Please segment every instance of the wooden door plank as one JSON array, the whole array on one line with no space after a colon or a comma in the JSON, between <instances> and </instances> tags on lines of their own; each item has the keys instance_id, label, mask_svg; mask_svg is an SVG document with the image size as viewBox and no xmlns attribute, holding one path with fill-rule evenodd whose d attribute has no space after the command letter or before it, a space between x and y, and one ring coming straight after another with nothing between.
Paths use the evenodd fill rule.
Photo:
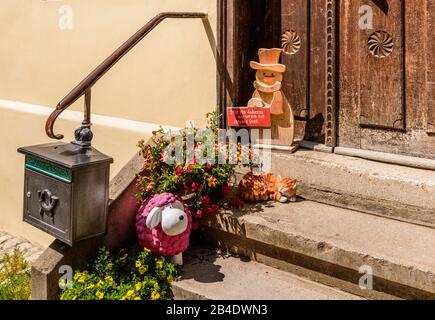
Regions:
<instances>
[{"instance_id":1,"label":"wooden door plank","mask_svg":"<svg viewBox=\"0 0 435 320\"><path fill-rule=\"evenodd\" d=\"M427 81L428 103L428 133L435 133L435 41L433 40L435 29L435 0L427 0L427 52L426 50L427 57Z\"/></svg>"},{"instance_id":2,"label":"wooden door plank","mask_svg":"<svg viewBox=\"0 0 435 320\"><path fill-rule=\"evenodd\" d=\"M308 118L309 114L309 84L308 80L309 70L308 58L310 45L309 41L310 1L304 0L283 0L281 4L281 13L282 33L289 32L289 45L288 54L284 53L282 57L282 63L287 66L287 70L284 75L283 88L287 98L294 111L296 117Z\"/></svg>"},{"instance_id":3,"label":"wooden door plank","mask_svg":"<svg viewBox=\"0 0 435 320\"><path fill-rule=\"evenodd\" d=\"M327 27L327 0L311 0L310 49L310 66L309 81L310 85L309 96L309 118L305 132L305 140L325 142L326 104L326 89L327 75L326 77L327 45L326 33Z\"/></svg>"},{"instance_id":4,"label":"wooden door plank","mask_svg":"<svg viewBox=\"0 0 435 320\"><path fill-rule=\"evenodd\" d=\"M360 148L361 140L361 130L359 126L359 94L360 88L359 83L359 79L356 75L360 74L360 64L355 61L355 56L359 49L360 37L358 23L358 13L360 4L356 1L339 1L339 44L338 57L339 79L338 83L339 97L339 102L338 145L345 147Z\"/></svg>"},{"instance_id":5,"label":"wooden door plank","mask_svg":"<svg viewBox=\"0 0 435 320\"><path fill-rule=\"evenodd\" d=\"M360 73L360 125L367 127L375 127L405 130L405 101L404 94L405 90L404 48L404 0L397 0L388 2L388 9L380 5L376 5L370 0L362 0L359 5L370 5L373 9L373 30L360 30L360 45L358 55L361 66ZM357 23L357 19L352 23Z\"/></svg>"}]
</instances>

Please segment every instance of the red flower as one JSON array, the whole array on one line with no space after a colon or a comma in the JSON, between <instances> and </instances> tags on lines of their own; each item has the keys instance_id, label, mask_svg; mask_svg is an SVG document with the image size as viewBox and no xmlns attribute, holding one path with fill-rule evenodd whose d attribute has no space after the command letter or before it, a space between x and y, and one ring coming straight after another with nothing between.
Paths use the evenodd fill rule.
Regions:
<instances>
[{"instance_id":1,"label":"red flower","mask_svg":"<svg viewBox=\"0 0 435 320\"><path fill-rule=\"evenodd\" d=\"M155 185L154 181L153 183L152 181L151 184L150 182L146 188L146 192L149 192L154 189Z\"/></svg>"},{"instance_id":2,"label":"red flower","mask_svg":"<svg viewBox=\"0 0 435 320\"><path fill-rule=\"evenodd\" d=\"M193 182L191 186L192 191L194 192L200 189L200 185L195 182Z\"/></svg>"},{"instance_id":3,"label":"red flower","mask_svg":"<svg viewBox=\"0 0 435 320\"><path fill-rule=\"evenodd\" d=\"M176 168L176 175L179 176L183 176L185 172L184 168L183 168L179 166Z\"/></svg>"},{"instance_id":4,"label":"red flower","mask_svg":"<svg viewBox=\"0 0 435 320\"><path fill-rule=\"evenodd\" d=\"M216 204L214 204L210 207L205 209L208 214L214 214L218 212L219 210L219 206Z\"/></svg>"},{"instance_id":5,"label":"red flower","mask_svg":"<svg viewBox=\"0 0 435 320\"><path fill-rule=\"evenodd\" d=\"M201 219L202 218L204 213L203 212L202 210L198 210L195 215L196 218Z\"/></svg>"},{"instance_id":6,"label":"red flower","mask_svg":"<svg viewBox=\"0 0 435 320\"><path fill-rule=\"evenodd\" d=\"M232 208L240 209L243 208L244 204L244 202L239 198L237 198L232 200L227 204Z\"/></svg>"},{"instance_id":7,"label":"red flower","mask_svg":"<svg viewBox=\"0 0 435 320\"><path fill-rule=\"evenodd\" d=\"M231 190L231 187L227 184L226 183L223 187L223 189L222 193L225 198L230 192Z\"/></svg>"},{"instance_id":8,"label":"red flower","mask_svg":"<svg viewBox=\"0 0 435 320\"><path fill-rule=\"evenodd\" d=\"M213 167L212 166L210 162L207 162L206 165L206 169L209 170Z\"/></svg>"},{"instance_id":9,"label":"red flower","mask_svg":"<svg viewBox=\"0 0 435 320\"><path fill-rule=\"evenodd\" d=\"M187 172L191 173L193 169L193 165L191 163L187 168Z\"/></svg>"},{"instance_id":10,"label":"red flower","mask_svg":"<svg viewBox=\"0 0 435 320\"><path fill-rule=\"evenodd\" d=\"M193 230L197 230L198 229L200 224L199 223L198 221L194 221L192 224L192 228Z\"/></svg>"},{"instance_id":11,"label":"red flower","mask_svg":"<svg viewBox=\"0 0 435 320\"><path fill-rule=\"evenodd\" d=\"M208 196L204 196L202 199L202 204L205 206L209 206L211 204L211 200L209 196L207 195Z\"/></svg>"}]
</instances>

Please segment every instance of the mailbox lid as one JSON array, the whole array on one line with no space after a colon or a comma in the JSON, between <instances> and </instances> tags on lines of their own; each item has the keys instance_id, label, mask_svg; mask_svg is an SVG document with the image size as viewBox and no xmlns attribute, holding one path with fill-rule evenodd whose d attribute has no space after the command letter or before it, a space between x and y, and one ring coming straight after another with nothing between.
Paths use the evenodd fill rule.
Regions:
<instances>
[{"instance_id":1,"label":"mailbox lid","mask_svg":"<svg viewBox=\"0 0 435 320\"><path fill-rule=\"evenodd\" d=\"M44 161L50 162L72 170L81 168L87 166L104 163L112 164L114 159L100 152L93 147L85 148L69 143L48 143L50 144L45 144L19 148L17 152L33 157L38 158Z\"/></svg>"}]
</instances>

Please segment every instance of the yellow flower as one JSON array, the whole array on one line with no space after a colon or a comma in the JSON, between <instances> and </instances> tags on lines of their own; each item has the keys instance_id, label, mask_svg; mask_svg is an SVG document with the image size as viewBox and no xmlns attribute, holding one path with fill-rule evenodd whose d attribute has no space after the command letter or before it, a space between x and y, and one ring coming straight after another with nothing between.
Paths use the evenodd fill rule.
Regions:
<instances>
[{"instance_id":1,"label":"yellow flower","mask_svg":"<svg viewBox=\"0 0 435 320\"><path fill-rule=\"evenodd\" d=\"M99 281L97 284L98 287L102 287L100 286L104 285L104 281L100 280Z\"/></svg>"},{"instance_id":2,"label":"yellow flower","mask_svg":"<svg viewBox=\"0 0 435 320\"><path fill-rule=\"evenodd\" d=\"M83 275L79 278L78 282L83 283L86 281L86 277L87 276Z\"/></svg>"},{"instance_id":3,"label":"yellow flower","mask_svg":"<svg viewBox=\"0 0 435 320\"><path fill-rule=\"evenodd\" d=\"M101 300L102 299L104 298L104 293L100 291L97 291L96 294L97 298Z\"/></svg>"},{"instance_id":4,"label":"yellow flower","mask_svg":"<svg viewBox=\"0 0 435 320\"><path fill-rule=\"evenodd\" d=\"M161 288L160 287L158 283L156 281L154 284L154 290L157 291Z\"/></svg>"},{"instance_id":5,"label":"yellow flower","mask_svg":"<svg viewBox=\"0 0 435 320\"><path fill-rule=\"evenodd\" d=\"M81 276L81 273L77 272L74 276L74 280L78 280Z\"/></svg>"},{"instance_id":6,"label":"yellow flower","mask_svg":"<svg viewBox=\"0 0 435 320\"><path fill-rule=\"evenodd\" d=\"M113 278L110 276L106 276L105 279L107 282L113 282Z\"/></svg>"},{"instance_id":7,"label":"yellow flower","mask_svg":"<svg viewBox=\"0 0 435 320\"><path fill-rule=\"evenodd\" d=\"M151 300L158 300L160 298L160 294L156 291L153 291L151 294Z\"/></svg>"},{"instance_id":8,"label":"yellow flower","mask_svg":"<svg viewBox=\"0 0 435 320\"><path fill-rule=\"evenodd\" d=\"M172 283L174 281L174 277L173 279L172 275L170 275L167 277L167 281L170 283Z\"/></svg>"},{"instance_id":9,"label":"yellow flower","mask_svg":"<svg viewBox=\"0 0 435 320\"><path fill-rule=\"evenodd\" d=\"M141 298L139 297L135 297L134 300L141 300Z\"/></svg>"},{"instance_id":10,"label":"yellow flower","mask_svg":"<svg viewBox=\"0 0 435 320\"><path fill-rule=\"evenodd\" d=\"M132 297L134 294L134 290L129 290L126 295L128 297Z\"/></svg>"},{"instance_id":11,"label":"yellow flower","mask_svg":"<svg viewBox=\"0 0 435 320\"><path fill-rule=\"evenodd\" d=\"M162 269L163 267L163 261L162 260L158 260L156 263L156 268L158 269Z\"/></svg>"},{"instance_id":12,"label":"yellow flower","mask_svg":"<svg viewBox=\"0 0 435 320\"><path fill-rule=\"evenodd\" d=\"M138 268L142 266L142 263L141 262L137 260L135 264L136 268Z\"/></svg>"},{"instance_id":13,"label":"yellow flower","mask_svg":"<svg viewBox=\"0 0 435 320\"><path fill-rule=\"evenodd\" d=\"M138 291L142 289L142 283L138 282L140 283L137 283L135 287L136 291Z\"/></svg>"},{"instance_id":14,"label":"yellow flower","mask_svg":"<svg viewBox=\"0 0 435 320\"><path fill-rule=\"evenodd\" d=\"M148 271L148 266L141 266L139 269L139 273L142 275Z\"/></svg>"},{"instance_id":15,"label":"yellow flower","mask_svg":"<svg viewBox=\"0 0 435 320\"><path fill-rule=\"evenodd\" d=\"M144 248L144 252L147 253L151 253L151 250L147 248Z\"/></svg>"},{"instance_id":16,"label":"yellow flower","mask_svg":"<svg viewBox=\"0 0 435 320\"><path fill-rule=\"evenodd\" d=\"M113 268L113 264L111 263L110 262L107 266L107 269L111 270Z\"/></svg>"},{"instance_id":17,"label":"yellow flower","mask_svg":"<svg viewBox=\"0 0 435 320\"><path fill-rule=\"evenodd\" d=\"M218 183L218 182L217 178L216 178L212 176L210 177L209 177L207 181L208 181L208 186L211 187L215 187Z\"/></svg>"},{"instance_id":18,"label":"yellow flower","mask_svg":"<svg viewBox=\"0 0 435 320\"><path fill-rule=\"evenodd\" d=\"M85 288L88 289L92 289L96 286L94 284L90 284Z\"/></svg>"}]
</instances>

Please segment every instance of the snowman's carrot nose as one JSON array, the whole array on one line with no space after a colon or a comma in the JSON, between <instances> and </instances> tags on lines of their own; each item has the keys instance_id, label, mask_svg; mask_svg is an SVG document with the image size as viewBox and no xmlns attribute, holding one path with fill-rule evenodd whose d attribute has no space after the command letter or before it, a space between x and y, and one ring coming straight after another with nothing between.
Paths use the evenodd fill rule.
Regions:
<instances>
[{"instance_id":1,"label":"snowman's carrot nose","mask_svg":"<svg viewBox=\"0 0 435 320\"><path fill-rule=\"evenodd\" d=\"M271 84L271 83L275 82L275 76L273 75L268 75L266 76L265 74L264 78L264 82Z\"/></svg>"}]
</instances>

